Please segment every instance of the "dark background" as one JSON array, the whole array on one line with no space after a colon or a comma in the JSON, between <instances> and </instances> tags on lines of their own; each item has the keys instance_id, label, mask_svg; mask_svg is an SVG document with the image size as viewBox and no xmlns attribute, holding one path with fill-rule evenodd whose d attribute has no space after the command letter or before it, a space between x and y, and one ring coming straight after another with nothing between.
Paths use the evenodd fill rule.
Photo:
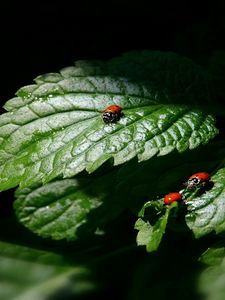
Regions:
<instances>
[{"instance_id":1,"label":"dark background","mask_svg":"<svg viewBox=\"0 0 225 300\"><path fill-rule=\"evenodd\" d=\"M190 57L201 63L205 63L213 50L225 48L225 34L224 1L215 1L209 4L199 1L182 1L178 3L169 1L136 1L136 3L120 1L120 3L107 1L101 4L94 1L26 1L0 1L0 50L1 84L0 98L2 104L12 96L19 87L32 83L32 79L43 73L57 71L61 68L72 64L77 59L105 59L113 57L130 50L141 49L147 49L167 51L173 51ZM200 4L198 8L196 3Z\"/></svg>"}]
</instances>

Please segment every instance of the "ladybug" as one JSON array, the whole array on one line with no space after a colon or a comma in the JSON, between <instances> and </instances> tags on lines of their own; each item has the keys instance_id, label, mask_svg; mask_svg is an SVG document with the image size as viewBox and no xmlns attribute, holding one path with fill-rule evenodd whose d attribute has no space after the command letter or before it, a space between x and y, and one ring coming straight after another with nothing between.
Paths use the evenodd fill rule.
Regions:
<instances>
[{"instance_id":1,"label":"ladybug","mask_svg":"<svg viewBox=\"0 0 225 300\"><path fill-rule=\"evenodd\" d=\"M120 120L120 119L122 115L121 110L122 112L122 108L118 105L112 105L110 106L109 106L105 109L103 111L103 121L108 124L109 123L114 123Z\"/></svg>"},{"instance_id":2,"label":"ladybug","mask_svg":"<svg viewBox=\"0 0 225 300\"><path fill-rule=\"evenodd\" d=\"M210 178L210 177L209 173L205 172L199 172L197 173L196 173L189 177L188 181L184 184L187 188L199 187L199 186L203 187L204 186L209 182Z\"/></svg>"},{"instance_id":3,"label":"ladybug","mask_svg":"<svg viewBox=\"0 0 225 300\"><path fill-rule=\"evenodd\" d=\"M166 195L165 194L164 200L164 204L168 205L176 201L181 201L182 199L182 195L178 192L174 192L170 193Z\"/></svg>"}]
</instances>

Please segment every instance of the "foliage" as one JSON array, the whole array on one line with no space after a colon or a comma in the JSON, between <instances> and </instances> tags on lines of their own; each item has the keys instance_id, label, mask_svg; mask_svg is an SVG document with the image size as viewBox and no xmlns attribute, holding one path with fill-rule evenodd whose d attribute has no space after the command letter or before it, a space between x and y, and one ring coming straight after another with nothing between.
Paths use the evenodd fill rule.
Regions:
<instances>
[{"instance_id":1,"label":"foliage","mask_svg":"<svg viewBox=\"0 0 225 300\"><path fill-rule=\"evenodd\" d=\"M166 251L166 244L170 256L177 252L171 246L171 239L186 239L199 246L193 252L192 263L197 262L197 258L205 248L205 244L193 239L211 235L218 240L225 232L225 162L224 139L218 130L216 120L222 109L214 105L223 93L221 76L212 60L208 72L190 60L171 53L144 51L128 53L108 61L79 61L57 73L51 73L36 77L34 84L21 88L13 99L9 100L4 107L7 111L0 116L0 188L1 192L17 187L13 206L17 220L29 230L21 229L35 241L47 241L51 249L45 246L41 249L32 248L27 239L14 244L11 239L1 242L1 264L0 273L7 279L3 283L1 299L52 299L59 292L59 297L67 290L68 299L86 292L97 290L88 274L115 259L127 256L127 263L133 252L137 252L139 259L130 266L131 274L141 272L151 273L138 265L145 250L141 247L135 247L135 233L138 246L144 246L149 253L146 259L148 268L160 268L161 263L156 257L158 252L163 261L167 259L162 250ZM192 189L185 188L183 184L190 175L200 171L207 171L212 175L209 184ZM119 122L107 124L102 120L102 111L111 104L121 105L122 113ZM183 201L167 206L163 203L164 194L179 190L183 197ZM224 250L218 249L220 257L215 259L215 282L224 280L217 271L224 257ZM215 250L208 250L200 259L207 263L215 254ZM29 268L28 280L22 280L20 269ZM92 247L103 253L102 260L94 258L95 252ZM70 248L80 259L74 259L74 255L68 254ZM138 295L138 284L134 286L134 295ZM59 254L53 249L55 245L61 249ZM159 293L158 298L165 299L165 295ZM85 254L85 247L92 249Z\"/></svg>"}]
</instances>

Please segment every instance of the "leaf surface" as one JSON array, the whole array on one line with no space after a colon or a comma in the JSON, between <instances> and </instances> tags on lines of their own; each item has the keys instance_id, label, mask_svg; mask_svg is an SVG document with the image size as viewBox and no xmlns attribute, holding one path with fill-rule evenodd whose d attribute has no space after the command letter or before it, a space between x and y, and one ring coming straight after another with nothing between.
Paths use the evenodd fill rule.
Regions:
<instances>
[{"instance_id":1,"label":"leaf surface","mask_svg":"<svg viewBox=\"0 0 225 300\"><path fill-rule=\"evenodd\" d=\"M78 237L83 238L111 220L121 212L122 205L120 207L117 197L110 197L110 192L114 182L114 175L111 173L96 179L65 179L49 183L43 186L23 189L17 191L16 195L17 199L14 205L18 219L24 225L32 231L43 237L50 237L56 240L64 239L71 240L77 239Z\"/></svg>"}]
</instances>

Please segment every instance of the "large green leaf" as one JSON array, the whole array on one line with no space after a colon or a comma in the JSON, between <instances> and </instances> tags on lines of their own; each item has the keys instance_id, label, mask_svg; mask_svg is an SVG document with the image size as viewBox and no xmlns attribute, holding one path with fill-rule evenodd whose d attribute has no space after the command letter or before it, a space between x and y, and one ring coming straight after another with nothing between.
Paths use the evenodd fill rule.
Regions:
<instances>
[{"instance_id":1,"label":"large green leaf","mask_svg":"<svg viewBox=\"0 0 225 300\"><path fill-rule=\"evenodd\" d=\"M66 178L71 177L84 170L90 172L94 171L107 160L112 159L115 165L121 164L138 155L139 161L147 160L155 155L165 155L175 149L181 152L206 143L217 133L212 116L185 105L174 104L174 97L170 96L168 85L155 87L153 83L136 83L124 77L115 77L103 75L105 71L100 62L95 62L91 64L80 62L77 67L71 67L63 70L58 74L52 73L36 78L37 84L24 87L17 92L17 97L7 102L5 108L10 112L0 115L0 189L4 190L19 185L25 187L41 181L45 183L60 176ZM105 124L102 119L102 110L110 104L119 104L123 109L124 116L115 124Z\"/></svg>"},{"instance_id":2,"label":"large green leaf","mask_svg":"<svg viewBox=\"0 0 225 300\"><path fill-rule=\"evenodd\" d=\"M4 242L0 242L0 299L3 300L40 300L54 299L57 294L57 299L63 299L66 297L76 297L91 291L95 288L94 283L90 281L90 275L88 269L81 265L73 266L70 263L66 261L64 256L49 251L39 250L14 244Z\"/></svg>"},{"instance_id":3,"label":"large green leaf","mask_svg":"<svg viewBox=\"0 0 225 300\"><path fill-rule=\"evenodd\" d=\"M221 168L212 178L214 185L211 190L208 191L201 196L187 202L188 208L188 213L186 217L187 224L194 233L195 237L199 238L213 231L220 233L225 231L225 168Z\"/></svg>"},{"instance_id":4,"label":"large green leaf","mask_svg":"<svg viewBox=\"0 0 225 300\"><path fill-rule=\"evenodd\" d=\"M114 180L114 175L111 173L98 178L92 179L66 179L53 182L40 187L26 188L16 192L17 199L14 205L18 219L27 227L32 231L44 237L50 237L56 240L63 239L73 240L79 237L81 238L94 231L117 216L121 211L118 200L115 194L111 192L113 188Z\"/></svg>"},{"instance_id":5,"label":"large green leaf","mask_svg":"<svg viewBox=\"0 0 225 300\"><path fill-rule=\"evenodd\" d=\"M199 283L199 287L200 291L204 294L205 298L203 299L212 300L225 300L225 252L224 241L214 245L205 251L200 258L200 261L209 266L202 273L200 277Z\"/></svg>"}]
</instances>

